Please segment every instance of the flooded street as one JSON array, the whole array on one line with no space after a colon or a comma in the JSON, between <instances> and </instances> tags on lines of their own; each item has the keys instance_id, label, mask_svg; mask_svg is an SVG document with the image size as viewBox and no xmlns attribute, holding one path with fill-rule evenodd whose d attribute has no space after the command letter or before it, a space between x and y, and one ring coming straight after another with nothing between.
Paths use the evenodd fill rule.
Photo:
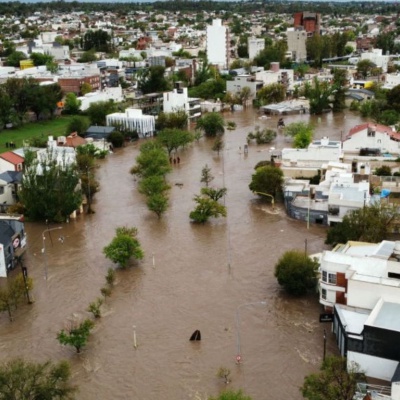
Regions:
<instances>
[{"instance_id":1,"label":"flooded street","mask_svg":"<svg viewBox=\"0 0 400 400\"><path fill-rule=\"evenodd\" d=\"M312 226L308 231L304 223L289 219L281 207L277 215L270 212L270 206L257 199L248 188L256 162L270 158L270 147L281 148L288 145L282 134L269 146L250 145L248 155L242 154L247 134L256 125L275 129L277 118L259 120L253 109L225 115L226 119L237 122L237 130L225 132L225 150L219 156L211 150L213 140L202 139L179 153L181 161L167 177L171 185L169 209L161 220L147 210L144 197L137 192L137 183L129 172L138 153L139 143L130 145L101 161L97 174L101 187L95 198L93 215L82 215L62 226L63 230L51 232L52 240L46 238L46 254L41 254L43 225L26 223L29 247L25 261L34 280L34 305L21 307L16 313L14 323L9 323L6 313L0 315L0 356L2 360L18 356L37 361L68 359L72 363L73 381L79 388L78 400L105 400L110 399L167 400L206 399L208 395L215 395L227 385L215 375L221 366L231 369L229 388L240 388L254 400L273 399L302 399L299 389L306 375L318 370L323 356L323 329L330 326L318 322L320 308L316 295L298 299L285 296L273 275L275 262L288 249L303 249L307 238L309 254L324 249L325 228ZM86 307L99 296L107 270L113 264L102 255L102 248L112 240L117 226L137 226L145 258L132 268L117 271L117 281L112 295L103 307L103 316L96 324L87 346L79 356L71 349L60 345L56 339L57 334L71 318L89 318ZM228 189L226 200L228 216L202 225L190 224L189 213L194 207L193 197L200 192L201 171L207 163L215 178L211 185ZM363 120L348 113L313 118L316 139L326 135L336 139ZM285 123L302 120L307 121L312 117L304 115L285 117ZM202 342L188 342L195 329L201 330ZM336 345L329 332L327 353L336 353ZM239 344L243 363L234 364ZM63 245L57 240L59 232L65 237ZM139 348L134 348L134 330ZM47 258L48 280L44 279Z\"/></svg>"}]
</instances>

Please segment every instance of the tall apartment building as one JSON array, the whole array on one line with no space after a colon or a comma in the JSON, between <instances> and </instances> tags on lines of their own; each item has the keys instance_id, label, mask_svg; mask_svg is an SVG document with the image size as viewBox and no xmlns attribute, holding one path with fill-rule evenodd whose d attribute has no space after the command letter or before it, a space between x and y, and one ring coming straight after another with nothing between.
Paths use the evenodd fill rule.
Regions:
<instances>
[{"instance_id":1,"label":"tall apartment building","mask_svg":"<svg viewBox=\"0 0 400 400\"><path fill-rule=\"evenodd\" d=\"M307 32L308 36L313 36L315 32L317 35L320 31L320 25L321 17L320 13L315 13L306 11L304 12L299 12L294 14L294 27L296 28L303 27L306 32Z\"/></svg>"},{"instance_id":2,"label":"tall apartment building","mask_svg":"<svg viewBox=\"0 0 400 400\"><path fill-rule=\"evenodd\" d=\"M249 37L248 40L248 47L249 59L251 60L255 58L265 47L265 41L264 39L260 39L253 37Z\"/></svg>"},{"instance_id":3,"label":"tall apartment building","mask_svg":"<svg viewBox=\"0 0 400 400\"><path fill-rule=\"evenodd\" d=\"M229 64L229 35L228 28L222 25L221 19L214 19L211 25L207 26L207 54L208 62L213 65L216 65L220 68L227 68Z\"/></svg>"},{"instance_id":4,"label":"tall apartment building","mask_svg":"<svg viewBox=\"0 0 400 400\"><path fill-rule=\"evenodd\" d=\"M287 37L288 51L290 51L292 56L292 60L297 62L301 62L306 60L307 56L306 45L307 36L307 32L302 28L288 28L286 33Z\"/></svg>"}]
</instances>

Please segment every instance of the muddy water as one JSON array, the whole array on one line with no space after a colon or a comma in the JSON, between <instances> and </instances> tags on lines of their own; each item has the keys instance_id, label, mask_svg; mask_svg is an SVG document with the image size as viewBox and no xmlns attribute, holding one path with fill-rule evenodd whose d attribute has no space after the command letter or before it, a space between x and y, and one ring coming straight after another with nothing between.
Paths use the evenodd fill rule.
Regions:
<instances>
[{"instance_id":1,"label":"muddy water","mask_svg":"<svg viewBox=\"0 0 400 400\"><path fill-rule=\"evenodd\" d=\"M227 386L215 376L221 365L231 370L229 387L242 389L254 399L301 399L299 388L305 375L318 370L323 353L323 325L318 322L319 306L315 295L298 300L283 295L273 275L274 264L284 251L295 248L303 249L306 238L310 254L323 248L324 228L312 226L308 231L303 223L288 219L281 208L277 214L271 213L269 207L256 199L247 188L255 163L269 158L269 146L250 146L248 156L242 154L247 133L255 124L276 128L276 118L261 121L252 109L226 116L237 123L236 130L225 134L225 151L219 156L211 151L212 142L202 139L179 154L181 161L169 176L171 206L160 221L146 209L144 198L137 192L137 183L128 172L138 152L138 144L122 149L101 162L97 175L102 186L94 205L97 214L80 216L46 238L46 254L41 254L43 225L27 224L29 247L26 261L35 284L35 305L21 307L13 323L9 323L5 315L0 315L0 357L5 360L19 355L37 361L67 359L73 366L73 382L79 387L78 400L134 399L147 400L170 399L205 399L207 395L214 395ZM140 240L146 254L145 259L132 268L117 273L117 283L103 310L103 316L97 323L87 348L79 356L68 348L60 346L56 339L57 332L72 320L90 316L86 312L87 305L99 296L106 272L111 265L102 254L102 249L113 237L115 228L123 225L138 227ZM213 185L227 187L226 205L229 217L200 226L189 223L188 213L193 209L193 196L199 192L201 168L207 163L215 177ZM327 135L337 138L360 120L350 114L346 117L329 115L315 120L317 138ZM202 341L194 343L188 340L195 328L202 332ZM328 334L327 353L335 352L334 339ZM272 146L278 148L287 145L281 135ZM308 120L309 116L286 117L286 123L301 119ZM234 364L239 344L243 363ZM65 237L63 245L57 239L59 232ZM43 279L47 264L48 280ZM134 331L138 347L134 349Z\"/></svg>"}]
</instances>

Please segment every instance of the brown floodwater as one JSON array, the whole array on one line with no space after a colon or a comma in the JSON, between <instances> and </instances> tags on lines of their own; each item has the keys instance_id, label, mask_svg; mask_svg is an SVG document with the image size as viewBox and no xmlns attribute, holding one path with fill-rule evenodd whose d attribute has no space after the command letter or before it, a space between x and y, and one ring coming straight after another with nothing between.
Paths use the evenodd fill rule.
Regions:
<instances>
[{"instance_id":1,"label":"brown floodwater","mask_svg":"<svg viewBox=\"0 0 400 400\"><path fill-rule=\"evenodd\" d=\"M225 150L219 156L211 150L212 140L202 139L179 153L181 161L167 177L171 185L169 209L161 220L147 210L144 197L138 193L136 180L128 173L138 153L139 143L132 144L101 161L97 174L101 188L94 201L95 214L78 216L46 238L46 253L42 253L42 234L46 226L27 222L28 244L26 263L34 283L35 304L19 307L11 324L4 312L0 317L0 359L4 360L19 356L36 361L68 359L72 365L72 381L80 388L75 398L82 400L130 399L147 400L205 399L228 386L215 375L221 366L231 369L229 388L241 388L255 400L270 399L302 399L299 389L305 376L318 370L323 356L323 332L329 325L319 323L320 306L316 295L296 299L283 294L273 275L274 265L283 252L290 249L304 249L307 238L309 254L321 251L326 232L323 227L311 226L308 231L304 223L289 219L279 205L277 215L247 189L255 163L270 158L270 148L288 146L281 134L273 144L261 146L250 145L248 155L242 154L247 134L255 125L276 128L277 117L260 120L252 109L225 115L227 119L237 122L237 129L225 133ZM103 256L102 249L114 236L115 228L124 225L137 227L146 258L131 268L117 271L117 281L112 294L103 307L103 316L97 322L86 348L79 354L57 342L56 334L71 321L91 317L86 311L88 304L100 296L100 288L105 284L105 274L112 263ZM191 224L188 214L194 207L193 197L199 193L201 169L209 164L215 178L211 185L227 188L226 204L229 216L201 225ZM363 121L358 117L346 112L346 116L329 114L316 119L307 115L285 117L285 122L311 119L316 127L315 137L329 136L338 139L354 125ZM334 338L327 332L327 353L337 353ZM201 342L190 342L189 338L195 329L201 330ZM242 360L240 366L235 363L239 343ZM57 239L60 233L65 237L63 245ZM47 263L48 279L44 279ZM134 335L138 343L135 350Z\"/></svg>"}]
</instances>

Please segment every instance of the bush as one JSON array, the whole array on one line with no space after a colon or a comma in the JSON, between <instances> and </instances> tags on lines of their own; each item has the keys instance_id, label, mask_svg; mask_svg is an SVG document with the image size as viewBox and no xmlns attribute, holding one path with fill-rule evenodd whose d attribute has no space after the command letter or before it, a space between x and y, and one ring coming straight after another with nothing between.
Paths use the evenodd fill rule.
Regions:
<instances>
[{"instance_id":1,"label":"bush","mask_svg":"<svg viewBox=\"0 0 400 400\"><path fill-rule=\"evenodd\" d=\"M121 132L115 131L108 136L107 140L112 143L113 147L122 147L125 139L123 134Z\"/></svg>"},{"instance_id":2,"label":"bush","mask_svg":"<svg viewBox=\"0 0 400 400\"><path fill-rule=\"evenodd\" d=\"M317 280L316 273L318 266L318 262L307 256L304 252L296 250L292 250L284 253L275 266L275 276L277 279L279 284L290 294L299 296L305 294L316 287Z\"/></svg>"}]
</instances>

